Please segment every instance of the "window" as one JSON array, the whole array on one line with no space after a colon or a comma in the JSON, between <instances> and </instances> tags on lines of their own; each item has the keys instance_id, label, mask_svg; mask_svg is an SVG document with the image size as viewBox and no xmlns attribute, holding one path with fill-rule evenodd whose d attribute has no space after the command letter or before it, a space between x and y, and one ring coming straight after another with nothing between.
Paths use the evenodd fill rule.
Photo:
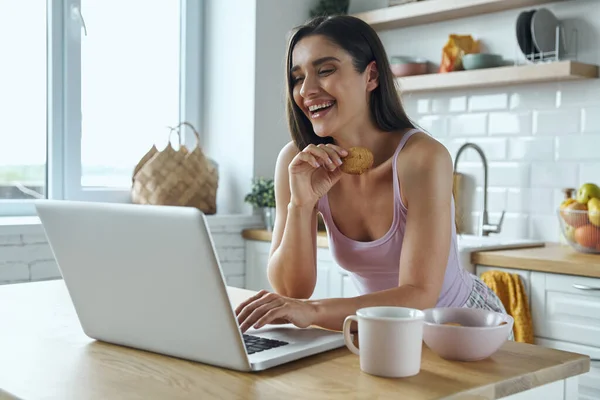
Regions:
<instances>
[{"instance_id":1,"label":"window","mask_svg":"<svg viewBox=\"0 0 600 400\"><path fill-rule=\"evenodd\" d=\"M31 2L0 0L0 51L2 58L0 65L0 119L0 202L0 211L10 203L13 208L21 205L21 199L32 198L44 198L46 194L46 83L46 60L47 56L46 41L46 5L43 1Z\"/></svg>"},{"instance_id":2,"label":"window","mask_svg":"<svg viewBox=\"0 0 600 400\"><path fill-rule=\"evenodd\" d=\"M34 211L31 200L37 198L52 198L97 201L129 201L132 171L139 159L155 144L160 150L169 142L169 127L184 119L196 123L199 119L187 110L199 110L199 73L201 3L194 0L168 1L126 0L53 0L29 2L0 0L0 44L5 62L0 64L0 105L5 112L0 113L0 215L33 215Z\"/></svg>"}]
</instances>

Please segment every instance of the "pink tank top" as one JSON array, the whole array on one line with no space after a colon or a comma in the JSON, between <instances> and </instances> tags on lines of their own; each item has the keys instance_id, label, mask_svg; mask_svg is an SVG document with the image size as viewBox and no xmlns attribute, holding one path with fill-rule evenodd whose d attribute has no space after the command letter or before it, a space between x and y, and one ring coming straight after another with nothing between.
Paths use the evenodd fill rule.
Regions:
<instances>
[{"instance_id":1,"label":"pink tank top","mask_svg":"<svg viewBox=\"0 0 600 400\"><path fill-rule=\"evenodd\" d=\"M400 184L397 177L397 156L409 138L420 130L414 129L407 132L401 140L394 154L392 163L394 175L393 185L394 197L394 209L392 225L385 235L373 241L366 242L353 240L340 232L337 228L332 218L327 194L322 197L317 204L317 209L322 215L327 231L329 242L329 247L333 257L339 266L348 272L359 292L365 294L388 289L398 286L399 272L399 263L406 223L408 209L403 204L400 194ZM452 221L451 244L442 288L436 307L459 307L464 305L470 295L473 284L472 274L462 268L458 252L456 231L454 223L454 201L452 198Z\"/></svg>"}]
</instances>

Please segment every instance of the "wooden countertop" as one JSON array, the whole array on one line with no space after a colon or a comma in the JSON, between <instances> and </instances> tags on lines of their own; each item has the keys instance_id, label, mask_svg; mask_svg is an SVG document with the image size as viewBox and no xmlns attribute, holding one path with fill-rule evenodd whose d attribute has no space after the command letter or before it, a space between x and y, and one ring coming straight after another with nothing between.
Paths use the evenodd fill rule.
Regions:
<instances>
[{"instance_id":1,"label":"wooden countertop","mask_svg":"<svg viewBox=\"0 0 600 400\"><path fill-rule=\"evenodd\" d=\"M244 229L242 233L243 238L250 240L264 241L269 242L272 240L272 232L268 231L264 229ZM328 248L328 242L327 233L324 231L318 231L317 236L317 247Z\"/></svg>"},{"instance_id":2,"label":"wooden countertop","mask_svg":"<svg viewBox=\"0 0 600 400\"><path fill-rule=\"evenodd\" d=\"M523 343L507 342L495 355L483 361L467 363L445 361L424 347L421 372L417 376L403 379L388 379L371 376L360 371L359 358L344 347L258 373L243 373L92 340L82 332L63 280L0 286L0 393L2 398L87 399L122 399L126 398L161 399L278 399L308 396L312 399L386 398L435 399L477 394L487 399L494 399L588 372L590 365L589 357ZM243 289L229 288L233 305L242 302L251 292Z\"/></svg>"},{"instance_id":3,"label":"wooden countertop","mask_svg":"<svg viewBox=\"0 0 600 400\"><path fill-rule=\"evenodd\" d=\"M471 254L471 261L475 264L508 268L546 272L600 278L600 255L596 254L589 254L577 252L569 246L557 243L547 243L545 247L503 250L486 251L476 252Z\"/></svg>"},{"instance_id":4,"label":"wooden countertop","mask_svg":"<svg viewBox=\"0 0 600 400\"><path fill-rule=\"evenodd\" d=\"M544 247L517 248L513 249L475 251L471 253L471 263L476 264L508 268L546 272L600 278L600 255L577 252L569 246L559 243L547 242ZM248 240L271 241L271 232L261 229L249 229L242 232L242 236ZM325 232L318 232L317 246L328 248L328 240Z\"/></svg>"}]
</instances>

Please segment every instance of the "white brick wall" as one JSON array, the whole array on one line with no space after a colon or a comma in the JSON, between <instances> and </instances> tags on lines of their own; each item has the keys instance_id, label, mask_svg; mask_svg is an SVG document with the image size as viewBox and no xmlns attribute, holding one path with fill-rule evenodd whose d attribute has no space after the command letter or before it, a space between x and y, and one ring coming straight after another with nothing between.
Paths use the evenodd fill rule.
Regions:
<instances>
[{"instance_id":1,"label":"white brick wall","mask_svg":"<svg viewBox=\"0 0 600 400\"><path fill-rule=\"evenodd\" d=\"M61 278L56 262L40 225L30 225L22 227L16 226L4 227L0 224L0 285L12 283L56 279ZM240 234L243 229L263 226L259 217L255 216L211 216L207 217L228 285L244 287L245 283L245 251L244 240Z\"/></svg>"},{"instance_id":2,"label":"white brick wall","mask_svg":"<svg viewBox=\"0 0 600 400\"><path fill-rule=\"evenodd\" d=\"M403 103L410 117L447 147L454 158L460 145L466 142L474 142L483 148L489 163L489 181L488 204L491 222L496 224L502 210L506 210L502 236L559 241L559 226L555 211L562 198L561 188L576 187L588 181L600 184L600 80L588 80L579 82L562 82L490 88L451 90L437 92L404 94ZM450 33L471 34L482 41L485 50L500 54L507 60L514 60L518 55L514 22L523 9L406 28L379 32L389 55L405 55L428 58L432 63L439 64L443 47ZM582 0L577 2L557 2L543 5L553 11L558 18L566 21L566 27L575 26L579 31L578 61L600 65L600 36L589 33L600 31L600 0ZM468 174L466 203L473 209L473 226L477 223L482 205L483 170L475 151L468 149L461 157L457 171Z\"/></svg>"},{"instance_id":3,"label":"white brick wall","mask_svg":"<svg viewBox=\"0 0 600 400\"><path fill-rule=\"evenodd\" d=\"M559 240L559 226L555 211L562 197L561 188L576 187L585 182L590 181L600 184L600 86L599 81L547 84L542 85L545 94L538 103L528 97L530 88L512 87L481 90L467 94L468 111L451 111L453 98L432 93L406 96L405 103L415 121L446 146L454 158L460 145L468 141L481 145L486 155L489 166L488 208L492 224L497 222L502 210L507 210L502 235L555 241ZM468 175L476 185L475 191L470 190L467 201L475 211L472 216L479 218L482 202L483 170L477 154L468 148L459 161L457 171ZM571 92L580 90L581 95L577 98L562 96L560 103L546 101L547 97L556 97L567 90ZM436 110L422 105L438 103ZM462 92L456 94L456 99L461 99L466 95Z\"/></svg>"}]
</instances>

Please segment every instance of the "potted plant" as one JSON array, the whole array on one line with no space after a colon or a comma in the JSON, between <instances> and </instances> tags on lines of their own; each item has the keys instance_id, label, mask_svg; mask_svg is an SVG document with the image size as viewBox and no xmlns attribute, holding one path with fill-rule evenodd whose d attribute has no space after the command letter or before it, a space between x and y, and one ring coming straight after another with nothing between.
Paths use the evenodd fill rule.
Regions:
<instances>
[{"instance_id":1,"label":"potted plant","mask_svg":"<svg viewBox=\"0 0 600 400\"><path fill-rule=\"evenodd\" d=\"M245 196L245 202L253 205L261 210L267 230L272 232L275 218L275 204L274 181L273 179L267 179L260 177L253 179L253 182L251 192Z\"/></svg>"}]
</instances>

